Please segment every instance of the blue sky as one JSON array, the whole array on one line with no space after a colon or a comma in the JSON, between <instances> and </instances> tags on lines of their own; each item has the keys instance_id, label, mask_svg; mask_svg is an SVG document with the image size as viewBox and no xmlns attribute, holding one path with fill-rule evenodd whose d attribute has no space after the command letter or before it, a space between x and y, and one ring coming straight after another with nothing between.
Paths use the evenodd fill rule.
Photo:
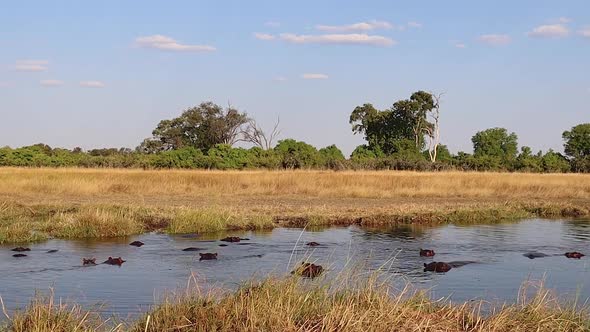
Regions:
<instances>
[{"instance_id":1,"label":"blue sky","mask_svg":"<svg viewBox=\"0 0 590 332\"><path fill-rule=\"evenodd\" d=\"M61 147L134 147L149 134L159 120L179 115L186 108L208 100L225 105L229 103L245 111L267 127L280 115L283 138L296 138L320 147L335 143L347 154L364 141L351 133L348 117L355 106L369 102L382 109L420 89L444 94L441 119L441 140L454 151L471 151L470 137L478 130L499 126L518 133L520 144L537 149L562 149L561 133L579 123L590 122L590 4L587 0L481 1L221 1L0 1L0 145L19 146L41 142Z\"/></svg>"}]
</instances>

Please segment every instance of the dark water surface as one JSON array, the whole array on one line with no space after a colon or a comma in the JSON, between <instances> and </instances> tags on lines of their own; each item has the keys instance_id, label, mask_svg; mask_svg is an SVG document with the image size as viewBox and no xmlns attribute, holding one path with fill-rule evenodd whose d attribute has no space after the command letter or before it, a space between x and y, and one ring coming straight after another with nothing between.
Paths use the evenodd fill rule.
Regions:
<instances>
[{"instance_id":1,"label":"dark water surface","mask_svg":"<svg viewBox=\"0 0 590 332\"><path fill-rule=\"evenodd\" d=\"M56 297L68 299L85 305L106 304L104 310L124 317L145 311L167 292L184 287L193 273L205 289L211 285L235 288L242 281L272 273L277 275L288 274L290 261L292 266L303 259L310 259L328 268L327 276L335 275L346 267L362 261L369 269L383 268L386 275L395 276L392 282L409 281L416 287L429 289L433 297L450 297L455 301L482 299L493 301L514 301L523 281L545 279L545 284L567 300L578 296L583 302L590 297L590 258L568 259L562 255L567 251L577 251L590 254L590 221L562 221L526 220L518 223L490 225L425 227L401 227L388 229L330 228L315 231L281 228L266 232L242 232L194 237L153 234L106 240L55 240L29 245L28 257L14 259L11 245L0 246L0 295L9 310L25 306L37 290L46 293L52 288ZM418 257L419 248L435 249L435 261L473 261L477 262L440 274L422 271L423 263L432 262L432 258ZM121 256L127 261L121 267L105 265L81 267L81 257L97 257L97 262L105 260L108 256ZM185 247L205 248L204 252L218 252L219 259L215 261L199 261L197 252L182 252ZM227 235L246 237L251 240L220 247L219 239ZM551 256L532 260L522 255L527 252L541 252ZM144 241L145 245L139 248L127 245L134 240ZM320 242L323 246L310 248L303 245L310 241ZM57 253L45 253L50 249L59 249Z\"/></svg>"}]
</instances>

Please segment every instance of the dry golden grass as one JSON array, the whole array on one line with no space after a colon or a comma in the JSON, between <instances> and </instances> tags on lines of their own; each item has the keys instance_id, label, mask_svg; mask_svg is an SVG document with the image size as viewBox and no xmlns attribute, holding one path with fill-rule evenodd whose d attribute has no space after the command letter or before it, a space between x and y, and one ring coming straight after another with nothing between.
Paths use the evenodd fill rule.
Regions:
<instances>
[{"instance_id":1,"label":"dry golden grass","mask_svg":"<svg viewBox=\"0 0 590 332\"><path fill-rule=\"evenodd\" d=\"M590 199L590 175L578 174L548 174L444 172L352 171L343 172L323 171L201 171L166 170L160 171L98 169L38 169L4 168L0 170L0 194L20 196L77 196L82 198L109 195L123 195L144 197L163 196L178 196L195 198L237 196L295 196L321 198L488 198L508 200L513 199Z\"/></svg>"},{"instance_id":2,"label":"dry golden grass","mask_svg":"<svg viewBox=\"0 0 590 332\"><path fill-rule=\"evenodd\" d=\"M576 174L469 173L463 172L426 173L385 171L378 172L288 171L187 171L178 170L156 171L100 169L44 169L0 168L0 242L34 241L49 237L90 237L128 235L153 230L162 230L175 233L218 231L228 229L259 229L287 225L292 226L342 224L385 225L395 223L495 222L533 216L585 216L590 214L590 175Z\"/></svg>"},{"instance_id":3,"label":"dry golden grass","mask_svg":"<svg viewBox=\"0 0 590 332\"><path fill-rule=\"evenodd\" d=\"M354 332L377 331L445 331L454 332L465 331L478 332L488 331L505 332L558 331L569 332L590 330L590 323L587 308L573 305L564 305L543 288L539 288L531 299L521 294L517 303L492 308L491 312L482 313L481 308L489 305L482 302L455 304L445 301L432 301L423 293L410 291L408 287L395 292L372 276L369 280L341 283L334 281L287 279L270 278L258 283L251 283L234 292L215 292L201 293L198 288L190 287L183 293L170 295L136 322L120 323L101 319L97 315L74 304L56 304L52 297L34 299L25 310L9 316L5 330L14 332L125 331L141 332L238 331L252 332L263 331L333 331Z\"/></svg>"}]
</instances>

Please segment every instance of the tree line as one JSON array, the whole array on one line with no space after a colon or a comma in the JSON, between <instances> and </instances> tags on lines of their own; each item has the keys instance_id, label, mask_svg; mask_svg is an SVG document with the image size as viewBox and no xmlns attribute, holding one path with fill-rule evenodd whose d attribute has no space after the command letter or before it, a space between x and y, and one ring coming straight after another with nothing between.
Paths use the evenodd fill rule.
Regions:
<instances>
[{"instance_id":1,"label":"tree line","mask_svg":"<svg viewBox=\"0 0 590 332\"><path fill-rule=\"evenodd\" d=\"M225 107L207 101L184 111L176 118L163 120L158 123L151 136L142 141L136 149L108 148L91 150L54 148L44 144L37 144L13 149L9 147L0 148L0 166L39 167L98 167L160 169L169 168L200 169L329 169L380 170L384 169L429 171L444 170L545 172L590 172L590 123L580 124L563 132L564 154L552 150L534 153L530 147L523 146L519 148L517 134L508 132L505 128L491 128L477 132L471 139L474 153L459 152L453 155L440 140L439 118L441 96L419 90L406 99L397 101L389 109L379 110L369 103L354 108L349 119L353 133L364 136L366 143L357 147L347 159L335 144L318 149L310 144L292 139L277 140L281 133L279 119L269 131L265 130L249 115L231 106ZM234 147L239 142L251 148Z\"/></svg>"}]
</instances>

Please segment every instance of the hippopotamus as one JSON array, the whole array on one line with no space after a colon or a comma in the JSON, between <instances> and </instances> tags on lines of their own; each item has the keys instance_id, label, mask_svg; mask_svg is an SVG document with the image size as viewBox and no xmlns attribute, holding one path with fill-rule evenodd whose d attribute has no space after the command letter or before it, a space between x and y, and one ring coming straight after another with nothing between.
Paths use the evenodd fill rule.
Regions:
<instances>
[{"instance_id":1,"label":"hippopotamus","mask_svg":"<svg viewBox=\"0 0 590 332\"><path fill-rule=\"evenodd\" d=\"M104 263L102 264L115 265L121 266L125 261L124 259L123 261L121 257L113 258L114 257L109 257L106 261L102 262Z\"/></svg>"},{"instance_id":2,"label":"hippopotamus","mask_svg":"<svg viewBox=\"0 0 590 332\"><path fill-rule=\"evenodd\" d=\"M14 254L11 256L16 257L18 258L19 257L27 257L27 256L26 254L18 253L19 254Z\"/></svg>"},{"instance_id":3,"label":"hippopotamus","mask_svg":"<svg viewBox=\"0 0 590 332\"><path fill-rule=\"evenodd\" d=\"M566 252L565 255L567 258L580 259L585 256L585 255L579 252Z\"/></svg>"},{"instance_id":4,"label":"hippopotamus","mask_svg":"<svg viewBox=\"0 0 590 332\"><path fill-rule=\"evenodd\" d=\"M129 245L133 246L140 247L144 245L144 243L140 241L134 241L129 244Z\"/></svg>"},{"instance_id":5,"label":"hippopotamus","mask_svg":"<svg viewBox=\"0 0 590 332\"><path fill-rule=\"evenodd\" d=\"M188 247L184 249L181 250L184 251L198 251L203 250L203 248L193 247Z\"/></svg>"},{"instance_id":6,"label":"hippopotamus","mask_svg":"<svg viewBox=\"0 0 590 332\"><path fill-rule=\"evenodd\" d=\"M324 270L322 266L321 265L317 265L312 263L302 262L301 265L291 272L292 274L296 274L306 278L314 278L322 274L323 270Z\"/></svg>"},{"instance_id":7,"label":"hippopotamus","mask_svg":"<svg viewBox=\"0 0 590 332\"><path fill-rule=\"evenodd\" d=\"M308 246L314 247L316 246L320 246L320 243L312 241L313 242L309 242L305 244Z\"/></svg>"},{"instance_id":8,"label":"hippopotamus","mask_svg":"<svg viewBox=\"0 0 590 332\"><path fill-rule=\"evenodd\" d=\"M453 268L450 264L443 262L432 262L428 264L424 263L424 272L428 271L439 272L447 272Z\"/></svg>"},{"instance_id":9,"label":"hippopotamus","mask_svg":"<svg viewBox=\"0 0 590 332\"><path fill-rule=\"evenodd\" d=\"M234 237L236 236L232 236L230 237L226 237L220 240L220 241L229 242L239 242L243 240L250 240L246 238Z\"/></svg>"},{"instance_id":10,"label":"hippopotamus","mask_svg":"<svg viewBox=\"0 0 590 332\"><path fill-rule=\"evenodd\" d=\"M434 250L426 249L420 249L420 256L425 257L433 257L435 254Z\"/></svg>"},{"instance_id":11,"label":"hippopotamus","mask_svg":"<svg viewBox=\"0 0 590 332\"><path fill-rule=\"evenodd\" d=\"M219 244L220 247L226 247L229 245L225 244Z\"/></svg>"},{"instance_id":12,"label":"hippopotamus","mask_svg":"<svg viewBox=\"0 0 590 332\"><path fill-rule=\"evenodd\" d=\"M56 249L52 249L50 250L49 250L45 253L55 253L59 251Z\"/></svg>"},{"instance_id":13,"label":"hippopotamus","mask_svg":"<svg viewBox=\"0 0 590 332\"><path fill-rule=\"evenodd\" d=\"M96 265L96 258L82 258L82 262L84 266L91 265Z\"/></svg>"},{"instance_id":14,"label":"hippopotamus","mask_svg":"<svg viewBox=\"0 0 590 332\"><path fill-rule=\"evenodd\" d=\"M216 260L217 258L218 253L199 253L200 257L200 260Z\"/></svg>"},{"instance_id":15,"label":"hippopotamus","mask_svg":"<svg viewBox=\"0 0 590 332\"><path fill-rule=\"evenodd\" d=\"M543 253L537 252L529 252L522 255L530 259L540 258L544 257L548 257L549 255Z\"/></svg>"},{"instance_id":16,"label":"hippopotamus","mask_svg":"<svg viewBox=\"0 0 590 332\"><path fill-rule=\"evenodd\" d=\"M30 251L30 248L21 247L17 247L10 250L12 251L19 252Z\"/></svg>"}]
</instances>

